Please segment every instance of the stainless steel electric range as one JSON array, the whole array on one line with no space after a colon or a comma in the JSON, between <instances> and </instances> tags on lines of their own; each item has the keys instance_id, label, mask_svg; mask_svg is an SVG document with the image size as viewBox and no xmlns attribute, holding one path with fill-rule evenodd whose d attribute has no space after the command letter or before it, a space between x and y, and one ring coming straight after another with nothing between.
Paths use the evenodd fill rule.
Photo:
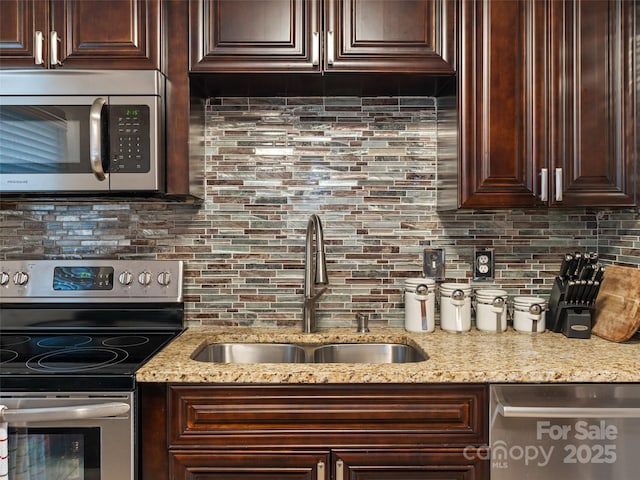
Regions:
<instances>
[{"instance_id":1,"label":"stainless steel electric range","mask_svg":"<svg viewBox=\"0 0 640 480\"><path fill-rule=\"evenodd\" d=\"M181 261L125 260L43 260L39 261L0 261L0 445L3 436L8 437L8 455L0 455L0 480L6 471L9 479L127 480L136 478L137 419L138 401L135 378L135 371L183 330L184 307L182 290L183 266Z\"/></svg>"}]
</instances>

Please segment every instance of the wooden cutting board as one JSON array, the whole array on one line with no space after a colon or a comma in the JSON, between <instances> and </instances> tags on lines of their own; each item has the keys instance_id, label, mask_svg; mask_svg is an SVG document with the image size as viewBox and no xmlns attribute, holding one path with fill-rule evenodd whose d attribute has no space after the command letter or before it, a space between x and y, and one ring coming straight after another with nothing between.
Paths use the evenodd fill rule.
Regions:
<instances>
[{"instance_id":1,"label":"wooden cutting board","mask_svg":"<svg viewBox=\"0 0 640 480\"><path fill-rule=\"evenodd\" d=\"M592 333L610 341L623 342L630 339L640 328L640 269L613 265L606 268L603 280L596 300L594 322L592 329Z\"/></svg>"}]
</instances>

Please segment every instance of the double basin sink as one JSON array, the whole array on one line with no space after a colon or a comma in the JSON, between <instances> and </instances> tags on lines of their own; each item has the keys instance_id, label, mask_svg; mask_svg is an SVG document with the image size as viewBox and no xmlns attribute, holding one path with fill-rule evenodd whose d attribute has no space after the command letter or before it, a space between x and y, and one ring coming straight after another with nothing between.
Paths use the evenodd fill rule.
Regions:
<instances>
[{"instance_id":1,"label":"double basin sink","mask_svg":"<svg viewBox=\"0 0 640 480\"><path fill-rule=\"evenodd\" d=\"M317 364L334 363L404 363L419 362L427 360L428 356L419 349L409 345L397 343L336 343L314 344L280 343L233 343L214 343L206 344L194 352L191 356L192 360L214 363L313 363Z\"/></svg>"}]
</instances>

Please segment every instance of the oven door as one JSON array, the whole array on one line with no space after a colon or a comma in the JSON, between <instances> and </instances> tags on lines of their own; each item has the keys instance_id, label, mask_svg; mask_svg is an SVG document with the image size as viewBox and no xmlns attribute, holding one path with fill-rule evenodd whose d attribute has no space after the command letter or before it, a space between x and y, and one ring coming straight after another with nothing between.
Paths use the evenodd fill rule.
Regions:
<instances>
[{"instance_id":1,"label":"oven door","mask_svg":"<svg viewBox=\"0 0 640 480\"><path fill-rule=\"evenodd\" d=\"M133 393L81 394L63 394L59 393L43 394L5 394L0 395L3 421L0 425L0 442L8 435L6 459L0 466L0 478L7 471L9 479L122 480L134 480L134 440ZM0 454L0 463L4 456Z\"/></svg>"}]
</instances>

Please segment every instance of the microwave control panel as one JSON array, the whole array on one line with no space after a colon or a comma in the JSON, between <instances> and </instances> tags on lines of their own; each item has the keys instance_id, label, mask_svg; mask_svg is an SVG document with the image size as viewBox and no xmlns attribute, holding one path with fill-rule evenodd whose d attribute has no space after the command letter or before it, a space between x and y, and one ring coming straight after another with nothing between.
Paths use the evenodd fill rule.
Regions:
<instances>
[{"instance_id":1,"label":"microwave control panel","mask_svg":"<svg viewBox=\"0 0 640 480\"><path fill-rule=\"evenodd\" d=\"M113 173L144 173L150 171L150 116L149 107L145 105L109 105L110 161L109 171Z\"/></svg>"}]
</instances>

